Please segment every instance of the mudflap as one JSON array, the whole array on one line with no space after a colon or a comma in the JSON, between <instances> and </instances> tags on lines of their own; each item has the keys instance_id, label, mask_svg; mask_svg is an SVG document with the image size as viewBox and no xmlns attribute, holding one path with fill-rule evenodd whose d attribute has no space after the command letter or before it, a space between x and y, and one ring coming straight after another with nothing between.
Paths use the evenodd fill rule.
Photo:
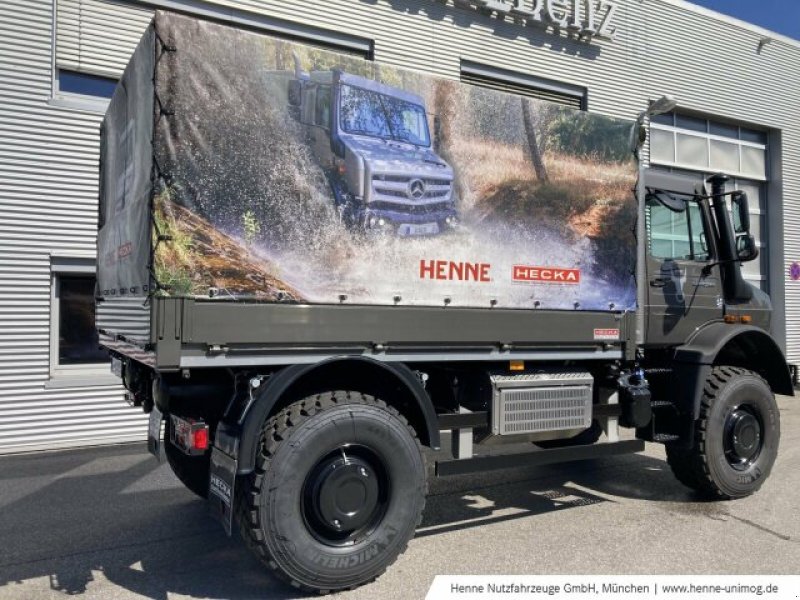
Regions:
<instances>
[{"instance_id":1,"label":"mudflap","mask_svg":"<svg viewBox=\"0 0 800 600\"><path fill-rule=\"evenodd\" d=\"M214 517L221 522L228 536L232 535L233 521L233 505L235 489L235 483L237 468L237 461L215 446L212 450L210 463L209 500Z\"/></svg>"},{"instance_id":2,"label":"mudflap","mask_svg":"<svg viewBox=\"0 0 800 600\"><path fill-rule=\"evenodd\" d=\"M147 447L149 453L155 457L160 464L163 460L162 453L162 429L163 415L157 407L153 406L149 416Z\"/></svg>"}]
</instances>

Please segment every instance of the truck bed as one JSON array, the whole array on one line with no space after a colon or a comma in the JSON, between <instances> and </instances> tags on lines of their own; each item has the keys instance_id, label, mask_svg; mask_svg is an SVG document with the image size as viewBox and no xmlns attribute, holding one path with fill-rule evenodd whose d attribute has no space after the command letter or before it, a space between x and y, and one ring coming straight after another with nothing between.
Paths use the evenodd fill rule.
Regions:
<instances>
[{"instance_id":1,"label":"truck bed","mask_svg":"<svg viewBox=\"0 0 800 600\"><path fill-rule=\"evenodd\" d=\"M386 361L417 362L440 360L445 352L448 360L460 361L525 360L568 360L617 359L634 350L635 316L630 312L490 309L339 305L308 305L170 298L154 298L145 305L139 305L142 312L137 321L129 317L126 322L140 323L139 329L122 330L103 327L103 315L120 314L120 300L99 303L98 314L102 343L114 351L161 370L208 367L223 367L312 363L329 356L366 355ZM144 313L149 315L149 327L142 328ZM135 305L129 302L129 315Z\"/></svg>"}]
</instances>

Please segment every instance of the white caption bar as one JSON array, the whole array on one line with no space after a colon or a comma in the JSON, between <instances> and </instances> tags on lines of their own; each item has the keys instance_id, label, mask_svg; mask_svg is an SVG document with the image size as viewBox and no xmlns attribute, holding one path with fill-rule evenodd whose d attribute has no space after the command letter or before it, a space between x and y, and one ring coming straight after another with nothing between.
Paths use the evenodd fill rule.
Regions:
<instances>
[{"instance_id":1,"label":"white caption bar","mask_svg":"<svg viewBox=\"0 0 800 600\"><path fill-rule=\"evenodd\" d=\"M691 576L572 576L568 575L550 576L506 576L472 575L457 576L441 575L436 577L425 600L482 600L495 599L530 600L534 599L573 600L595 600L607 598L623 598L627 600L699 600L717 598L728 600L754 600L764 598L781 599L800 599L800 575L750 576Z\"/></svg>"}]
</instances>

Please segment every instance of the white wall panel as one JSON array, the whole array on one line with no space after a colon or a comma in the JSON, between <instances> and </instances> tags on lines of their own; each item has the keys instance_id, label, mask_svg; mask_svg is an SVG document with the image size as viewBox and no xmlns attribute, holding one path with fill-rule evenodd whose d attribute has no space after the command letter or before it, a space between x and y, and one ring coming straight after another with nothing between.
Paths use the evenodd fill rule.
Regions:
<instances>
[{"instance_id":1,"label":"white wall panel","mask_svg":"<svg viewBox=\"0 0 800 600\"><path fill-rule=\"evenodd\" d=\"M115 77L124 69L139 39L152 18L152 10L138 6L113 3L102 0L57 0L57 66L61 68Z\"/></svg>"},{"instance_id":2,"label":"white wall panel","mask_svg":"<svg viewBox=\"0 0 800 600\"><path fill-rule=\"evenodd\" d=\"M52 0L5 0L0 3L0 453L98 443L110 443L145 439L146 421L139 409L130 409L124 402L120 385L104 385L75 388L50 388L50 254L85 256L94 252L96 221L98 134L100 115L52 105L52 42L54 13ZM114 30L113 18L104 26ZM132 35L128 41L132 49L136 41Z\"/></svg>"}]
</instances>

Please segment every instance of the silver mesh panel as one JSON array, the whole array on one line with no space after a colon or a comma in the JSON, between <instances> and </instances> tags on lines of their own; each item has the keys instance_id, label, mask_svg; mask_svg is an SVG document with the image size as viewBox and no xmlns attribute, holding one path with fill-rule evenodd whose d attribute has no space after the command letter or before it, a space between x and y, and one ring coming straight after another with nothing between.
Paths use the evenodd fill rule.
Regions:
<instances>
[{"instance_id":1,"label":"silver mesh panel","mask_svg":"<svg viewBox=\"0 0 800 600\"><path fill-rule=\"evenodd\" d=\"M591 386L561 386L500 390L500 434L517 434L585 428L591 426Z\"/></svg>"},{"instance_id":2,"label":"silver mesh panel","mask_svg":"<svg viewBox=\"0 0 800 600\"><path fill-rule=\"evenodd\" d=\"M562 372L544 372L514 375L498 374L490 377L494 388L493 397L492 429L494 434L504 435L529 434L548 432L580 431L591 426L592 416L593 379L590 373L582 372Z\"/></svg>"}]
</instances>

